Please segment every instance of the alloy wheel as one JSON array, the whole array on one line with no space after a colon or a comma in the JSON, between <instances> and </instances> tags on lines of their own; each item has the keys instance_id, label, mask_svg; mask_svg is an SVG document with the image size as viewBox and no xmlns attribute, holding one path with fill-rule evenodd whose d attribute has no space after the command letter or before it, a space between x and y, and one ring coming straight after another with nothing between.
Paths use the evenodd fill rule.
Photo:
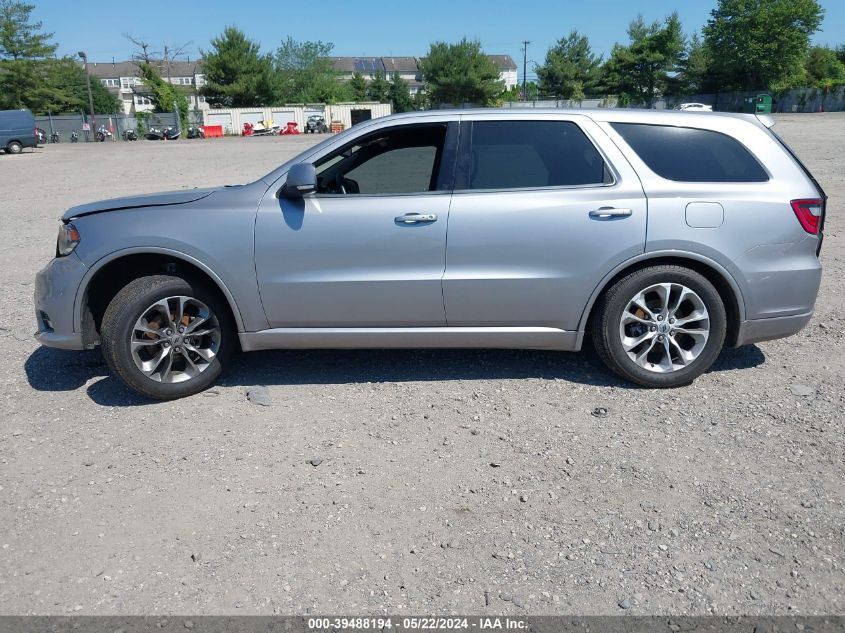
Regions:
<instances>
[{"instance_id":1,"label":"alloy wheel","mask_svg":"<svg viewBox=\"0 0 845 633\"><path fill-rule=\"evenodd\" d=\"M149 306L136 321L130 336L131 354L137 368L145 375L156 382L175 383L190 380L209 368L220 350L221 328L218 319L206 304L190 296L172 296L160 300Z\"/></svg>"},{"instance_id":2,"label":"alloy wheel","mask_svg":"<svg viewBox=\"0 0 845 633\"><path fill-rule=\"evenodd\" d=\"M629 358L642 368L655 373L670 373L686 368L694 362L705 348L710 332L710 320L706 306L698 294L686 286L676 283L658 283L641 290L629 301L620 319L619 330L622 346Z\"/></svg>"}]
</instances>

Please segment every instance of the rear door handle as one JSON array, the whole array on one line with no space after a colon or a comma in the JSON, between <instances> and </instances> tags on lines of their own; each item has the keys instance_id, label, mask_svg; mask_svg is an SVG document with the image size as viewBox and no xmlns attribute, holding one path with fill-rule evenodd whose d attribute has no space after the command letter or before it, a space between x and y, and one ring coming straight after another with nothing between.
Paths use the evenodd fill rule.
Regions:
<instances>
[{"instance_id":1,"label":"rear door handle","mask_svg":"<svg viewBox=\"0 0 845 633\"><path fill-rule=\"evenodd\" d=\"M431 223L437 221L438 217L436 214L428 214L410 213L395 218L395 222L401 224L410 224Z\"/></svg>"},{"instance_id":2,"label":"rear door handle","mask_svg":"<svg viewBox=\"0 0 845 633\"><path fill-rule=\"evenodd\" d=\"M629 208L623 208L601 207L603 208L596 209L589 212L590 217L602 220L623 217L627 217L632 215L632 210Z\"/></svg>"}]
</instances>

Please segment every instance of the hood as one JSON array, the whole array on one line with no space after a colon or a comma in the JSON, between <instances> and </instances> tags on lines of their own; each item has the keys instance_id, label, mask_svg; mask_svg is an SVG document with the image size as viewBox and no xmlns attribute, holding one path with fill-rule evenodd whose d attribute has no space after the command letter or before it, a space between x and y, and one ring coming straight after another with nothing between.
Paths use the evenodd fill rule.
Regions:
<instances>
[{"instance_id":1,"label":"hood","mask_svg":"<svg viewBox=\"0 0 845 633\"><path fill-rule=\"evenodd\" d=\"M176 205L183 204L199 200L212 194L218 188L207 188L205 189L193 189L112 199L84 204L70 208L62 217L62 221L67 221L80 217L97 213L111 211L144 207Z\"/></svg>"}]
</instances>

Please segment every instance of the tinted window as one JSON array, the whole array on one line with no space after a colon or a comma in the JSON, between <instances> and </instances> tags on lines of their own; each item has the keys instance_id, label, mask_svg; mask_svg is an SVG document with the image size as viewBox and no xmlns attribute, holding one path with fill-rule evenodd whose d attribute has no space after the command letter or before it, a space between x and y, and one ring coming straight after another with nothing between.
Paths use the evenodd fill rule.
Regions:
<instances>
[{"instance_id":1,"label":"tinted window","mask_svg":"<svg viewBox=\"0 0 845 633\"><path fill-rule=\"evenodd\" d=\"M589 185L596 185L610 182L611 178L598 151L577 125L571 122L535 121L482 121L473 123L467 180L469 189L497 189Z\"/></svg>"},{"instance_id":2,"label":"tinted window","mask_svg":"<svg viewBox=\"0 0 845 633\"><path fill-rule=\"evenodd\" d=\"M713 131L689 128L641 124L613 123L613 128L619 133L650 169L660 176L673 181L694 182L763 182L768 180L768 176L756 159L736 140L726 135Z\"/></svg>"},{"instance_id":3,"label":"tinted window","mask_svg":"<svg viewBox=\"0 0 845 633\"><path fill-rule=\"evenodd\" d=\"M437 146L412 146L393 149L377 155L346 173L346 177L358 182L360 193L393 193L430 191L431 179L437 152Z\"/></svg>"},{"instance_id":4,"label":"tinted window","mask_svg":"<svg viewBox=\"0 0 845 633\"><path fill-rule=\"evenodd\" d=\"M446 134L446 125L423 126L405 126L382 131L355 141L351 144L321 159L315 163L317 173L318 193L345 194L388 194L417 193L437 190L437 174Z\"/></svg>"}]
</instances>

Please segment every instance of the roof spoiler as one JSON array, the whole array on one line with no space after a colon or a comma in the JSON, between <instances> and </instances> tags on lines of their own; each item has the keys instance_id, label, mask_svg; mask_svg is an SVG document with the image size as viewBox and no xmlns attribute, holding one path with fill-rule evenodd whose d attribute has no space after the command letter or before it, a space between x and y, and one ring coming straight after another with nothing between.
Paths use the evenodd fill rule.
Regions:
<instances>
[{"instance_id":1,"label":"roof spoiler","mask_svg":"<svg viewBox=\"0 0 845 633\"><path fill-rule=\"evenodd\" d=\"M775 126L776 120L772 116L766 115L756 115L758 120L767 128L770 129Z\"/></svg>"}]
</instances>

